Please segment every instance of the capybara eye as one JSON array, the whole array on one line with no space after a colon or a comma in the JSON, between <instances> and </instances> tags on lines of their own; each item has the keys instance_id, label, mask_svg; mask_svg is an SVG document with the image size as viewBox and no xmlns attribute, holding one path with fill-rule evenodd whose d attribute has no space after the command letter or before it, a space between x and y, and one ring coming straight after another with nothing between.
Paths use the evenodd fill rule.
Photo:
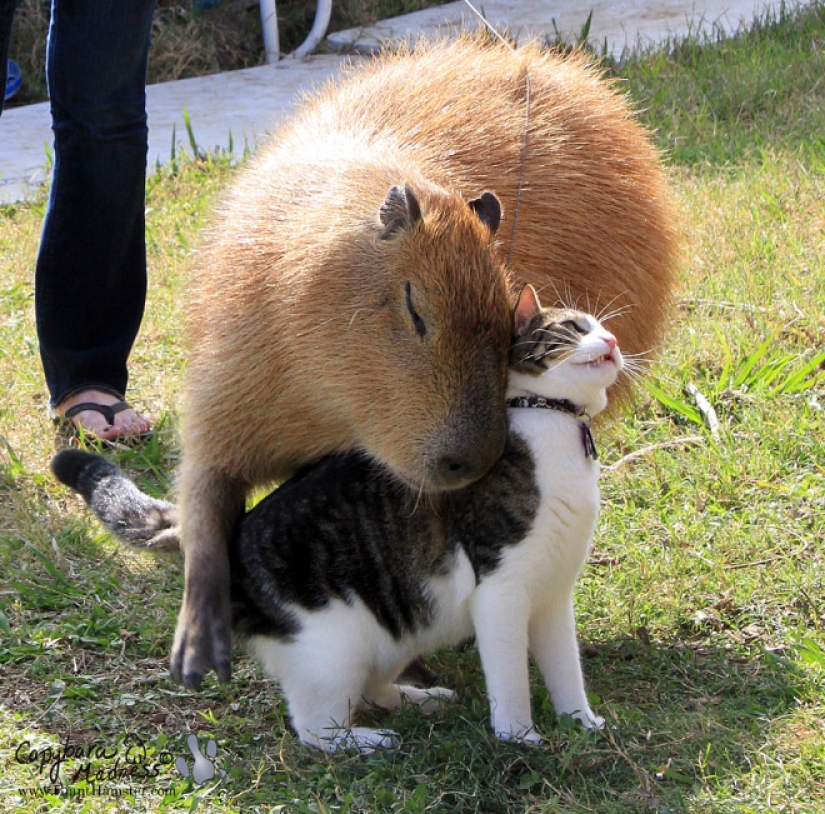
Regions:
<instances>
[{"instance_id":1,"label":"capybara eye","mask_svg":"<svg viewBox=\"0 0 825 814\"><path fill-rule=\"evenodd\" d=\"M410 282L407 282L405 287L406 291L406 304L414 325L417 334L423 338L426 333L426 326L424 321L416 311L412 303L411 288Z\"/></svg>"}]
</instances>

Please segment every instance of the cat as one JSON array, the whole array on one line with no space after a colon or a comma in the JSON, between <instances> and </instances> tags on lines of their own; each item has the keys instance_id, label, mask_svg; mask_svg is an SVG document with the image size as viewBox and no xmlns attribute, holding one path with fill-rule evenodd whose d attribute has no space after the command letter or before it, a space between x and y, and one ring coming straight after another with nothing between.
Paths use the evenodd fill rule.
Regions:
<instances>
[{"instance_id":1,"label":"cat","mask_svg":"<svg viewBox=\"0 0 825 814\"><path fill-rule=\"evenodd\" d=\"M364 704L393 709L406 700L427 709L455 695L443 687L424 688L396 683L396 678L409 661L438 647L476 636L488 693L492 728L497 738L527 742L542 740L531 719L528 653L537 661L557 714L569 714L590 729L601 729L605 721L591 710L586 695L575 628L573 589L588 553L599 508L599 466L589 420L607 406L607 389L616 381L625 363L615 338L591 315L568 309L542 308L535 290L526 286L515 309L507 391L509 430L504 454L484 478L459 491L430 495L416 493L364 454L331 455L302 470L249 511L240 522L231 549L233 627L268 674L279 682L300 741L328 752L349 749L366 752L400 743L395 731L352 726L353 713ZM142 494L111 461L76 450L67 450L56 456L52 467L58 479L80 492L109 529L124 540L147 547L165 548L176 541L174 506Z\"/></svg>"}]
</instances>

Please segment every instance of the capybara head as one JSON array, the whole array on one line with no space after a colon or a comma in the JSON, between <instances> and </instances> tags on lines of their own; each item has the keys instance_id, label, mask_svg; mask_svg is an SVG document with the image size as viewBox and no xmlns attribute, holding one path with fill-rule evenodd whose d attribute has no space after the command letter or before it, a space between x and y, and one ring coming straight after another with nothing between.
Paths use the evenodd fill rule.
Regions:
<instances>
[{"instance_id":1,"label":"capybara head","mask_svg":"<svg viewBox=\"0 0 825 814\"><path fill-rule=\"evenodd\" d=\"M409 184L391 186L378 210L369 239L361 245L360 280L349 279L340 294L343 314L353 314L350 325L342 325L338 345L329 349L323 378L336 381L337 407L347 413L360 445L414 487L430 492L461 487L483 476L502 453L506 431L504 403L507 355L511 332L511 309L507 275L494 253L493 239L501 218L500 203L489 191L472 201L421 182L415 191ZM352 259L351 244L343 254Z\"/></svg>"}]
</instances>

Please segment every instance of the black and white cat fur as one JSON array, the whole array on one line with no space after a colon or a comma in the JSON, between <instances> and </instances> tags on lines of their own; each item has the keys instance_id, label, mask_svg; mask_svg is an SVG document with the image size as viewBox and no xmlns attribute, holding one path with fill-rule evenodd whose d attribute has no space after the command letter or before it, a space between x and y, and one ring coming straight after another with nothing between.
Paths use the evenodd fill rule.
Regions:
<instances>
[{"instance_id":1,"label":"black and white cat fur","mask_svg":"<svg viewBox=\"0 0 825 814\"><path fill-rule=\"evenodd\" d=\"M361 454L330 456L303 470L247 513L239 523L232 551L233 627L270 676L279 681L295 731L303 742L329 752L341 749L370 750L398 745L397 733L351 725L354 712L365 703L391 709L406 700L427 708L455 695L445 688L422 689L394 682L406 664L419 655L475 635L484 671L494 733L501 739L540 742L531 717L527 653L538 663L557 714L568 713L588 728L601 728L604 721L591 710L586 696L575 628L572 590L588 554L599 507L599 466L586 422L606 407L606 394L624 365L614 337L592 316L577 311L541 308L534 290L524 289L517 304L507 397L525 405L538 395L558 409L509 408L509 438L503 457L484 479L461 491L435 495L416 494ZM70 449L57 455L52 468L59 479L81 493L114 535L143 547L167 547L178 542L173 505L143 495L111 461Z\"/></svg>"}]
</instances>

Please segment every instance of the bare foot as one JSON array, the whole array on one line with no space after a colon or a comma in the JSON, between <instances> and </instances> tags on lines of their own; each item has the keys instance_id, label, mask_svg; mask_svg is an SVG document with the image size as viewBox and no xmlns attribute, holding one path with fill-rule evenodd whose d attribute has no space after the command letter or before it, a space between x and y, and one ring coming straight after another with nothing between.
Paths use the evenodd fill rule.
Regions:
<instances>
[{"instance_id":1,"label":"bare foot","mask_svg":"<svg viewBox=\"0 0 825 814\"><path fill-rule=\"evenodd\" d=\"M130 439L150 431L150 421L130 407L114 414L111 425L104 415L94 410L83 410L70 419L76 428L87 434L102 440ZM64 416L68 410L76 405L89 402L109 406L117 404L121 401L117 396L99 390L89 389L77 393L64 400L56 409L57 415Z\"/></svg>"}]
</instances>

